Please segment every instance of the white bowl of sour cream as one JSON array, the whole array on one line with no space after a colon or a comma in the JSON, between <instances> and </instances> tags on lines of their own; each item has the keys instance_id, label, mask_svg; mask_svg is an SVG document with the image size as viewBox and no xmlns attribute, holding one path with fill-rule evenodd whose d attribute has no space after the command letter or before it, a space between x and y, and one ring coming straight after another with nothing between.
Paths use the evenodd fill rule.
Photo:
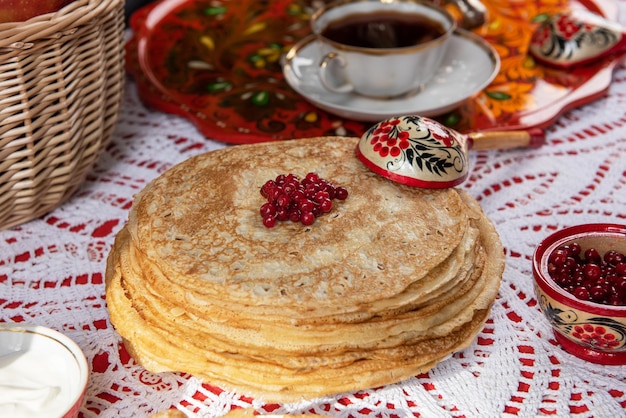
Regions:
<instances>
[{"instance_id":1,"label":"white bowl of sour cream","mask_svg":"<svg viewBox=\"0 0 626 418\"><path fill-rule=\"evenodd\" d=\"M0 323L0 417L12 417L65 418L76 417L82 405L87 385L89 370L85 356L76 343L66 336L56 331L42 326Z\"/></svg>"}]
</instances>

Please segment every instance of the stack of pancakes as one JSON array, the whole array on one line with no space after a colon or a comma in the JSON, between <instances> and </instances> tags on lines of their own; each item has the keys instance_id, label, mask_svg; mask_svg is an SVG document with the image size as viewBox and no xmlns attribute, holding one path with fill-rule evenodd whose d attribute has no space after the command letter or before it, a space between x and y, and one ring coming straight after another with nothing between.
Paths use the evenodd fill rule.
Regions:
<instances>
[{"instance_id":1,"label":"stack of pancakes","mask_svg":"<svg viewBox=\"0 0 626 418\"><path fill-rule=\"evenodd\" d=\"M179 371L190 373L212 384L242 391L269 401L289 401L390 384L424 372L449 355L468 346L483 326L498 290L504 264L500 239L474 199L458 189L427 190L404 186L372 173L355 156L356 138L325 137L230 147L194 157L165 172L137 195L126 226L118 234L107 263L107 302L111 319L134 358L150 372ZM310 171L349 191L349 196L309 226L287 221L270 228L264 227L258 210L265 200L258 190L268 180L289 172L302 177Z\"/></svg>"}]
</instances>

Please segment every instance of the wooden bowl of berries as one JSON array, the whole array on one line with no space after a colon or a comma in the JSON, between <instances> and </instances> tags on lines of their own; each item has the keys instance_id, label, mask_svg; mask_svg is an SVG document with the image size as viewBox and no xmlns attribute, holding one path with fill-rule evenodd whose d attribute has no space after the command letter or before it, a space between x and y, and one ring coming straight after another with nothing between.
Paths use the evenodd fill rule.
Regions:
<instances>
[{"instance_id":1,"label":"wooden bowl of berries","mask_svg":"<svg viewBox=\"0 0 626 418\"><path fill-rule=\"evenodd\" d=\"M540 243L533 256L533 273L535 280L535 292L542 311L550 322L557 340L563 349L576 356L591 362L609 365L626 365L626 225L601 223L574 226L555 232Z\"/></svg>"}]
</instances>

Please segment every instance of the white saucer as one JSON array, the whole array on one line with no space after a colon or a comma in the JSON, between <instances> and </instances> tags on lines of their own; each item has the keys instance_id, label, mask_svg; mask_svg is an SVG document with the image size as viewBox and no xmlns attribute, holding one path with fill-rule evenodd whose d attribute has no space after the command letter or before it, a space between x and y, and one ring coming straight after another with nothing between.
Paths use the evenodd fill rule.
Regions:
<instances>
[{"instance_id":1,"label":"white saucer","mask_svg":"<svg viewBox=\"0 0 626 418\"><path fill-rule=\"evenodd\" d=\"M348 119L371 122L378 121L395 116L411 114L429 117L442 114L453 109L482 90L492 81L499 71L500 61L496 52L488 43L478 36L464 30L457 30L453 36L443 61L435 77L425 86L424 90L411 96L391 99L376 99L353 94L343 94L329 91L322 86L318 74L318 67L320 60L320 50L314 37L307 37L292 47L286 57L283 73L288 84L297 92L314 105L329 112Z\"/></svg>"}]
</instances>

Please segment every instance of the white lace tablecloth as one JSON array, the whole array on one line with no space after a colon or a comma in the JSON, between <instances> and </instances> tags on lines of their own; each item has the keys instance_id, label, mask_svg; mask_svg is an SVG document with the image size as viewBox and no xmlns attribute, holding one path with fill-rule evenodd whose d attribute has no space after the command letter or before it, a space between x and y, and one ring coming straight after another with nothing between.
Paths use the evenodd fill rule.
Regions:
<instances>
[{"instance_id":1,"label":"white lace tablecloth","mask_svg":"<svg viewBox=\"0 0 626 418\"><path fill-rule=\"evenodd\" d=\"M487 323L473 345L436 366L433 370L398 384L296 404L267 405L239 394L228 392L199 381L189 375L173 373L153 374L134 364L109 321L104 294L105 261L115 235L125 222L133 197L147 182L185 158L225 146L204 138L191 124L180 118L146 109L137 98L134 84L129 80L119 121L114 137L80 190L66 204L42 218L0 233L0 321L39 324L62 332L75 340L85 353L92 369L82 417L143 417L174 406L192 416L220 417L234 406L263 408L267 411L300 413L310 411L341 417L456 417L545 416L615 417L626 416L626 366L601 366L582 361L563 351L555 342L548 322L541 313L533 293L530 259L536 244L555 229L586 222L626 222L626 68L616 70L614 80L606 97L564 115L548 131L548 144L539 150L473 152L471 178L461 186L478 199L499 232L506 250L506 268L499 294Z\"/></svg>"}]
</instances>

